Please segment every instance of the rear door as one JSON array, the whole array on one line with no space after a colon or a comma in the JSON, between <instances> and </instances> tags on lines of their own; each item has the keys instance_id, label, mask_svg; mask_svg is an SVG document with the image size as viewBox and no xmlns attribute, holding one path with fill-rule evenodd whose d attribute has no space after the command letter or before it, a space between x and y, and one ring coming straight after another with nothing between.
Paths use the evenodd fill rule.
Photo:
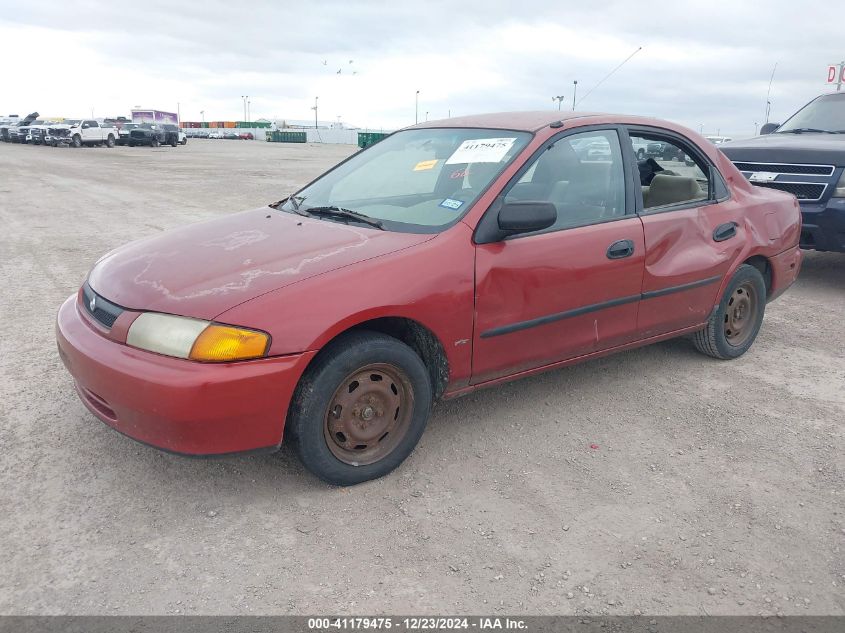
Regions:
<instances>
[{"instance_id":1,"label":"rear door","mask_svg":"<svg viewBox=\"0 0 845 633\"><path fill-rule=\"evenodd\" d=\"M643 223L646 253L638 327L640 338L646 338L702 324L707 320L718 300L717 294L720 282L740 253L744 241L741 207L731 200L721 174L689 139L668 131L650 128L628 127L631 143L627 149L635 156L637 149L647 142L651 148L662 143L662 149L639 161L632 175L637 196L638 211Z\"/></svg>"},{"instance_id":2,"label":"rear door","mask_svg":"<svg viewBox=\"0 0 845 633\"><path fill-rule=\"evenodd\" d=\"M545 145L507 185L498 200L503 202L532 200L554 202L558 213L557 223L544 231L514 236L495 243L476 246L476 309L473 348L473 384L617 346L635 339L645 252L642 224L635 212L634 196L626 176L625 156L621 150L619 128L574 129ZM487 213L498 211L495 203Z\"/></svg>"}]
</instances>

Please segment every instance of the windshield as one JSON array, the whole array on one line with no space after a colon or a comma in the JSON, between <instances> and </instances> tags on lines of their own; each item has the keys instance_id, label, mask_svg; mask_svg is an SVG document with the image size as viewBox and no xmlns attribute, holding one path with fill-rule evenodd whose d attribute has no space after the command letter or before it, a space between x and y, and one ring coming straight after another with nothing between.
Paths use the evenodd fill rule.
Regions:
<instances>
[{"instance_id":1,"label":"windshield","mask_svg":"<svg viewBox=\"0 0 845 633\"><path fill-rule=\"evenodd\" d=\"M447 128L443 129L412 129L398 132L357 154L286 201L280 208L286 211L307 214L311 208L318 212L329 207L353 211L381 221L385 229L414 232L434 232L459 220L479 196L527 144L531 137L530 133L505 130ZM331 215L321 215L325 220L355 222L354 218Z\"/></svg>"},{"instance_id":2,"label":"windshield","mask_svg":"<svg viewBox=\"0 0 845 633\"><path fill-rule=\"evenodd\" d=\"M800 130L814 130L832 132L845 133L845 94L833 94L820 97L810 102L783 124L776 132L785 133Z\"/></svg>"}]
</instances>

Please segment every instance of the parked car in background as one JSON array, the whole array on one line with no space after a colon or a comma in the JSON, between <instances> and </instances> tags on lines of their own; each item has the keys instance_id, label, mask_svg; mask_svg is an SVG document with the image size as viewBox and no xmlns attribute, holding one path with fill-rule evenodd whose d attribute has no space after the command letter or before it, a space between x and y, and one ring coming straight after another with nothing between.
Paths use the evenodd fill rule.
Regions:
<instances>
[{"instance_id":1,"label":"parked car in background","mask_svg":"<svg viewBox=\"0 0 845 633\"><path fill-rule=\"evenodd\" d=\"M18 142L25 144L33 143L32 132L33 128L44 124L46 122L41 119L37 119L29 123L18 126Z\"/></svg>"},{"instance_id":2,"label":"parked car in background","mask_svg":"<svg viewBox=\"0 0 845 633\"><path fill-rule=\"evenodd\" d=\"M181 128L179 128L178 133L178 143L182 145L186 145L187 143L188 136L185 130Z\"/></svg>"},{"instance_id":3,"label":"parked car in background","mask_svg":"<svg viewBox=\"0 0 845 633\"><path fill-rule=\"evenodd\" d=\"M82 120L70 119L66 119L61 123L54 123L47 126L44 138L44 144L56 147L60 145L70 145L71 141L71 130L74 126L78 126Z\"/></svg>"},{"instance_id":4,"label":"parked car in background","mask_svg":"<svg viewBox=\"0 0 845 633\"><path fill-rule=\"evenodd\" d=\"M237 133L233 132L227 132L223 134L223 138L225 139L232 140L238 140L241 138L240 137Z\"/></svg>"},{"instance_id":5,"label":"parked car in background","mask_svg":"<svg viewBox=\"0 0 845 633\"><path fill-rule=\"evenodd\" d=\"M254 140L254 134L250 132L245 132L247 133L242 133L238 134L238 137L243 140Z\"/></svg>"},{"instance_id":6,"label":"parked car in background","mask_svg":"<svg viewBox=\"0 0 845 633\"><path fill-rule=\"evenodd\" d=\"M763 125L761 136L746 140L722 143L718 146L752 184L762 188L784 191L798 197L802 213L801 246L806 249L845 252L845 91L820 96L810 102L781 125L774 123Z\"/></svg>"},{"instance_id":7,"label":"parked car in background","mask_svg":"<svg viewBox=\"0 0 845 633\"><path fill-rule=\"evenodd\" d=\"M704 137L709 141L715 145L719 145L726 142L730 142L732 139L731 137L711 135L708 135Z\"/></svg>"},{"instance_id":8,"label":"parked car in background","mask_svg":"<svg viewBox=\"0 0 845 633\"><path fill-rule=\"evenodd\" d=\"M106 124L102 124L94 119L78 121L70 126L68 137L62 140L62 143L68 143L74 147L78 148L84 146L104 145L110 148L114 147L118 134L117 130L113 126Z\"/></svg>"},{"instance_id":9,"label":"parked car in background","mask_svg":"<svg viewBox=\"0 0 845 633\"><path fill-rule=\"evenodd\" d=\"M3 139L15 143L22 142L21 133L21 128L25 129L30 124L39 118L39 112L33 112L16 122L11 124L6 128L6 132ZM25 139L25 132L22 138Z\"/></svg>"},{"instance_id":10,"label":"parked car in background","mask_svg":"<svg viewBox=\"0 0 845 633\"><path fill-rule=\"evenodd\" d=\"M131 146L146 145L157 147L163 144L169 144L176 148L178 141L178 129L176 125L166 124L143 123L130 131L130 136L128 144Z\"/></svg>"},{"instance_id":11,"label":"parked car in background","mask_svg":"<svg viewBox=\"0 0 845 633\"><path fill-rule=\"evenodd\" d=\"M333 484L354 484L389 473L411 453L424 431L433 402L535 373L686 334L701 353L720 359L735 359L749 350L762 325L766 305L793 284L801 265L799 208L793 195L752 186L722 153L700 136L668 121L609 114L533 112L480 115L428 122L395 133L352 156L289 197L267 206L156 235L112 251L96 263L83 284L60 308L57 319L58 350L83 403L99 419L130 437L172 452L208 455L278 448L288 436L307 469ZM689 175L676 175L649 158L637 175L627 167L637 159L631 137L693 158ZM604 160L582 160L575 148L595 143L610 150Z\"/></svg>"},{"instance_id":12,"label":"parked car in background","mask_svg":"<svg viewBox=\"0 0 845 633\"><path fill-rule=\"evenodd\" d=\"M208 136L209 139L221 139L223 135L219 132L215 131L209 133Z\"/></svg>"},{"instance_id":13,"label":"parked car in background","mask_svg":"<svg viewBox=\"0 0 845 633\"><path fill-rule=\"evenodd\" d=\"M118 136L116 140L117 144L123 146L129 144L130 138L130 134L131 130L136 129L141 124L130 122L121 123L118 129Z\"/></svg>"}]
</instances>

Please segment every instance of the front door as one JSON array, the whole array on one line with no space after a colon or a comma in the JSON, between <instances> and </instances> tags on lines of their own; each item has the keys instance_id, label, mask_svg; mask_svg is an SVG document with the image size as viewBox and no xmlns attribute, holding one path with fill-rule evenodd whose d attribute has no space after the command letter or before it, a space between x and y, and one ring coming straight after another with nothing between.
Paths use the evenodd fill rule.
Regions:
<instances>
[{"instance_id":1,"label":"front door","mask_svg":"<svg viewBox=\"0 0 845 633\"><path fill-rule=\"evenodd\" d=\"M626 176L617 129L593 129L575 134L562 135L529 162L502 192L503 201L535 200L555 203L558 215L555 225L543 231L515 236L495 243L476 246L476 299L472 383L476 384L627 343L635 339L645 254L642 222L635 212L630 186L626 192Z\"/></svg>"}]
</instances>

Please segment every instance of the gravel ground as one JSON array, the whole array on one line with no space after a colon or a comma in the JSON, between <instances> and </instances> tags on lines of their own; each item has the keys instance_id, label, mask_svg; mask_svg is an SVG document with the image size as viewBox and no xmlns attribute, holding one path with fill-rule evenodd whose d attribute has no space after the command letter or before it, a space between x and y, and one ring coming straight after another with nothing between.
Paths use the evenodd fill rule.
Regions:
<instances>
[{"instance_id":1,"label":"gravel ground","mask_svg":"<svg viewBox=\"0 0 845 633\"><path fill-rule=\"evenodd\" d=\"M346 489L328 487L306 473L288 448L273 456L203 460L175 457L137 444L102 425L79 403L55 349L53 326L56 309L80 284L92 263L113 246L183 224L275 201L351 152L352 147L193 140L183 148L58 149L0 144L0 269L3 281L0 312L0 614L250 614L376 613L845 614L845 318L845 255L808 253L798 284L768 308L761 335L749 353L732 363L701 357L686 340L672 341L530 378L439 405L418 448L403 466L385 479Z\"/></svg>"}]
</instances>

